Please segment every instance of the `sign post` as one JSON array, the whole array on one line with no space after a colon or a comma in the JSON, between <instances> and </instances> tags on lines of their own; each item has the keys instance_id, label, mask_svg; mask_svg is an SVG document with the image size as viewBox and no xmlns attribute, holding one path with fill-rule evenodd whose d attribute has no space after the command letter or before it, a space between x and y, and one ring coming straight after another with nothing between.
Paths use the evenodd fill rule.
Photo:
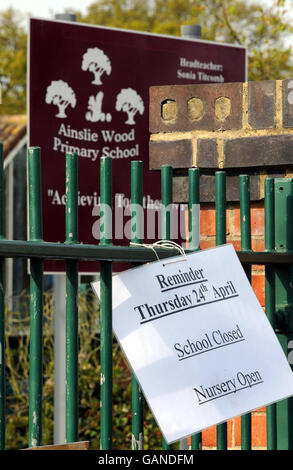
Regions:
<instances>
[{"instance_id":1,"label":"sign post","mask_svg":"<svg viewBox=\"0 0 293 470\"><path fill-rule=\"evenodd\" d=\"M94 244L99 243L99 158L110 155L113 159L113 190L115 214L112 237L114 244L128 244L131 236L126 227L130 217L129 205L130 199L130 160L143 160L144 193L143 198L144 208L148 211L158 212L160 208L160 174L149 171L149 87L157 85L246 81L246 48L237 46L190 39L87 25L79 23L34 19L30 20L29 39L29 144L42 147L44 237L46 241L64 241L65 177L65 152L76 152L79 156L79 242ZM64 272L64 263L52 260L45 263L45 272ZM82 273L98 273L98 263L81 262L79 268ZM148 230L144 238L150 244L159 238L157 229L152 233Z\"/></svg>"},{"instance_id":2,"label":"sign post","mask_svg":"<svg viewBox=\"0 0 293 470\"><path fill-rule=\"evenodd\" d=\"M66 383L65 379L66 375L66 314L64 300L66 297L66 276L62 273L53 276L54 304L54 444L62 444L66 442ZM55 19L66 21L76 21L77 19L76 15L72 13L55 14Z\"/></svg>"}]
</instances>

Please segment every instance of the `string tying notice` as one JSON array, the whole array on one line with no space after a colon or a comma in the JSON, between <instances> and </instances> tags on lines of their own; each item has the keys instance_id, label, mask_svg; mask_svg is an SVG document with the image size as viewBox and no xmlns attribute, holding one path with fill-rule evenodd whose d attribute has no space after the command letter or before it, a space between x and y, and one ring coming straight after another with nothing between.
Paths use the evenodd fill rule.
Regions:
<instances>
[{"instance_id":1,"label":"string tying notice","mask_svg":"<svg viewBox=\"0 0 293 470\"><path fill-rule=\"evenodd\" d=\"M130 242L130 245L133 245L148 248L152 250L155 254L156 257L159 262L161 260L160 259L156 250L156 248L172 249L172 251L175 247L180 253L182 255L183 259L178 260L174 260L167 262L166 262L162 265L164 266L168 264L184 261L187 261L187 257L185 252L183 248L180 245L173 241L167 240L160 240L152 244L146 244L140 243Z\"/></svg>"}]
</instances>

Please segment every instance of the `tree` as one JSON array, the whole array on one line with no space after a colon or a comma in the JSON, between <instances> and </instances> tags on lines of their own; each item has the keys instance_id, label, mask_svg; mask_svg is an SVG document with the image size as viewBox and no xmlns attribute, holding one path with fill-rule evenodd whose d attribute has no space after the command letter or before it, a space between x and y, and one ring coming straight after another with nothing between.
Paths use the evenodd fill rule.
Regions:
<instances>
[{"instance_id":1,"label":"tree","mask_svg":"<svg viewBox=\"0 0 293 470\"><path fill-rule=\"evenodd\" d=\"M86 15L77 12L78 17L78 21L104 26L108 26L120 28L124 28L145 31L151 31L150 18L150 0L100 0L94 2L88 7Z\"/></svg>"},{"instance_id":2,"label":"tree","mask_svg":"<svg viewBox=\"0 0 293 470\"><path fill-rule=\"evenodd\" d=\"M0 83L2 91L2 104L0 104L0 114L14 114L25 113L26 109L26 69L27 47L27 36L22 26L23 18L16 10L10 8L0 13Z\"/></svg>"},{"instance_id":3,"label":"tree","mask_svg":"<svg viewBox=\"0 0 293 470\"><path fill-rule=\"evenodd\" d=\"M162 34L180 35L180 24L202 24L202 39L245 45L248 51L248 80L282 79L291 76L293 71L291 50L290 46L286 46L284 42L292 32L288 7L285 0L273 0L265 3L260 0L249 1L241 0L182 0L154 0L150 1L140 0L99 0L92 3L84 16L79 14L80 21L109 26L147 31Z\"/></svg>"},{"instance_id":4,"label":"tree","mask_svg":"<svg viewBox=\"0 0 293 470\"><path fill-rule=\"evenodd\" d=\"M52 81L50 85L47 88L46 96L45 100L47 104L53 104L58 106L58 112L55 117L61 118L65 118L67 117L65 113L66 108L70 105L74 108L76 105L76 99L75 94L71 87L65 82L61 80L56 81Z\"/></svg>"},{"instance_id":5,"label":"tree","mask_svg":"<svg viewBox=\"0 0 293 470\"><path fill-rule=\"evenodd\" d=\"M108 57L102 50L97 47L93 48L89 48L83 56L82 65L82 70L84 71L88 70L94 74L94 79L92 82L93 84L100 85L102 84L101 77L104 72L109 76L111 72L111 63Z\"/></svg>"},{"instance_id":6,"label":"tree","mask_svg":"<svg viewBox=\"0 0 293 470\"><path fill-rule=\"evenodd\" d=\"M122 89L117 96L116 101L116 111L122 111L127 113L128 118L125 122L126 124L133 125L135 124L134 117L137 112L142 115L144 112L144 104L142 99L135 90L129 88L126 89Z\"/></svg>"},{"instance_id":7,"label":"tree","mask_svg":"<svg viewBox=\"0 0 293 470\"><path fill-rule=\"evenodd\" d=\"M202 28L202 35L203 39L234 44L241 44L246 46L248 51L248 80L284 79L293 75L292 56L290 44L288 39L292 33L292 27L290 23L290 4L293 0L253 0L173 0L97 0L90 5L84 15L78 12L78 20L86 23L180 36L180 24L200 24ZM0 113L24 113L26 108L26 34L22 25L23 17L15 10L10 8L0 13L0 83L2 87L2 103L0 107ZM95 68L93 63L91 68Z\"/></svg>"},{"instance_id":8,"label":"tree","mask_svg":"<svg viewBox=\"0 0 293 470\"><path fill-rule=\"evenodd\" d=\"M253 1L245 2L242 0L207 0L204 4L204 13L207 19L203 32L204 37L218 42L222 41L246 46L248 53L248 80L257 80L280 79L291 76L293 71L291 49L289 46L285 46L285 40L289 38L293 31L290 21L287 7L284 0L272 0L262 6L260 1Z\"/></svg>"}]
</instances>

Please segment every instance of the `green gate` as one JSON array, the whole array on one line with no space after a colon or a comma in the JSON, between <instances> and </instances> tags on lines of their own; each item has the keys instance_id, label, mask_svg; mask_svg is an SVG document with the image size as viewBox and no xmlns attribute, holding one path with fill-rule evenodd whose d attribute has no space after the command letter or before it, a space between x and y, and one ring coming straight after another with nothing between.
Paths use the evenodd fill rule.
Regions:
<instances>
[{"instance_id":1,"label":"green gate","mask_svg":"<svg viewBox=\"0 0 293 470\"><path fill-rule=\"evenodd\" d=\"M131 161L131 239L133 246L114 246L111 239L111 221L107 214L106 208L112 207L112 158L106 157L100 159L100 193L101 220L99 245L78 244L78 160L76 154L66 154L66 239L65 243L43 242L42 227L42 206L41 157L39 147L28 148L29 241L12 241L4 239L4 204L3 169L0 174L0 360L0 448L5 450L5 318L3 265L5 258L25 258L30 260L30 372L29 395L29 447L39 446L42 442L42 371L43 259L61 259L66 261L66 442L78 441L78 309L77 304L78 282L78 260L100 261L101 296L100 303L101 370L100 392L101 402L101 450L112 449L112 262L144 263L156 260L154 252L144 246L139 246L143 241L141 237L142 214L133 207L142 206L143 189L142 172L142 161ZM265 252L252 252L251 247L249 181L248 175L240 175L241 250L237 253L249 279L252 264L265 264L266 312L277 334L285 352L288 357L288 345L293 337L292 283L293 247L293 179L265 179ZM293 449L292 398L267 407L267 449ZM135 450L143 448L143 398L134 374L132 380L132 440L128 448ZM226 173L219 170L216 174L216 245L226 244ZM172 202L172 167L165 165L161 167L162 237L166 240L171 239L171 214L167 209ZM189 173L189 247L188 252L198 249L196 232L198 222L194 216L194 205L200 204L199 191L200 177L198 168L190 168ZM251 414L241 416L241 449L251 450ZM217 427L217 449L227 449L227 426L225 422ZM177 255L177 249L155 248L160 258ZM201 450L201 433L191 436L191 450ZM3 168L3 148L0 144L0 168ZM173 449L163 439L162 449Z\"/></svg>"}]
</instances>

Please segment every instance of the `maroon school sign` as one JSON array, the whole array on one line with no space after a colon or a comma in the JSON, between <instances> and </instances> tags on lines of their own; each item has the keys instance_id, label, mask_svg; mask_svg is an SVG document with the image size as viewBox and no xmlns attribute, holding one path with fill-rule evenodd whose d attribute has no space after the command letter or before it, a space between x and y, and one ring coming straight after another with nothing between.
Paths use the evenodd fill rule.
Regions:
<instances>
[{"instance_id":1,"label":"maroon school sign","mask_svg":"<svg viewBox=\"0 0 293 470\"><path fill-rule=\"evenodd\" d=\"M159 85L246 81L246 48L137 32L56 21L30 19L29 44L29 145L41 147L42 157L44 237L46 241L65 241L65 153L75 151L79 156L79 241L96 245L99 241L99 161L102 156L110 156L113 160L113 203L119 216L113 226L113 243L124 244L129 242L127 230L129 217L130 183L130 162L134 159L143 160L144 174L143 190L144 196L144 207L150 210L158 210L160 203L160 174L149 171L148 156L149 133L148 128L149 87ZM45 272L64 272L64 265L59 261L46 261ZM80 262L80 272L99 272L98 263ZM158 238L158 232L145 237L147 242L152 243Z\"/></svg>"}]
</instances>

